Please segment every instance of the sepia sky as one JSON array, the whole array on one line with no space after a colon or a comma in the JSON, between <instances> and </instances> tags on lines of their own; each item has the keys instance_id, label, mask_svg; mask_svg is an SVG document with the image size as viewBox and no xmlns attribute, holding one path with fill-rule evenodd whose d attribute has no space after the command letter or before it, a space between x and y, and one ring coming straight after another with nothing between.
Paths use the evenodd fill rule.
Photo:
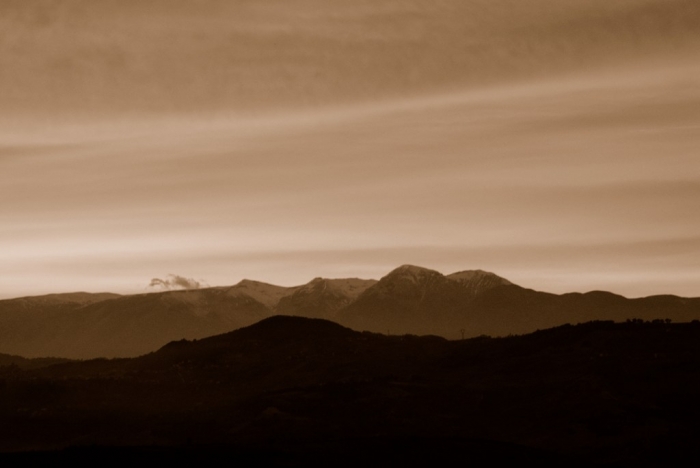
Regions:
<instances>
[{"instance_id":1,"label":"sepia sky","mask_svg":"<svg viewBox=\"0 0 700 468\"><path fill-rule=\"evenodd\" d=\"M664 293L700 297L700 3L693 0L278 0L3 0L0 4L0 298L78 290L132 293L145 291L151 279L177 273L213 285L234 284L244 277L284 285L302 284L317 276L379 278L398 265L411 263L447 272L478 268L495 272L524 287L559 293L605 289L633 297Z\"/></svg>"}]
</instances>

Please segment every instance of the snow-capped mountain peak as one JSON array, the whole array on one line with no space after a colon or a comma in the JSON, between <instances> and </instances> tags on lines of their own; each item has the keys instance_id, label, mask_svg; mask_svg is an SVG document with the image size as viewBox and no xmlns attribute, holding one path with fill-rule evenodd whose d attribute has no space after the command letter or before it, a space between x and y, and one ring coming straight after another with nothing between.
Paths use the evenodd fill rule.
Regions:
<instances>
[{"instance_id":1,"label":"snow-capped mountain peak","mask_svg":"<svg viewBox=\"0 0 700 468\"><path fill-rule=\"evenodd\" d=\"M477 294L495 287L500 286L513 285L513 283L493 273L478 269L476 270L466 270L447 275L447 278L458 283L464 288L468 290L473 294Z\"/></svg>"}]
</instances>

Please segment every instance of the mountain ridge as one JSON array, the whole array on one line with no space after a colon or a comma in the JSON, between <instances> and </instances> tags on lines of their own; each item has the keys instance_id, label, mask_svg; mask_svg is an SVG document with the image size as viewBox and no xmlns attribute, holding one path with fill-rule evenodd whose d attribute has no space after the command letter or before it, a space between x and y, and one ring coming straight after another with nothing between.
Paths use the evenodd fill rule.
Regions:
<instances>
[{"instance_id":1,"label":"mountain ridge","mask_svg":"<svg viewBox=\"0 0 700 468\"><path fill-rule=\"evenodd\" d=\"M497 336L526 333L567 323L579 323L592 320L667 319L686 322L700 319L700 299L661 295L630 299L607 291L555 294L537 291L519 286L493 273L482 270L463 270L446 275L428 268L406 264L394 269L378 280L315 278L303 285L287 287L245 279L232 286L154 292L132 295L72 293L0 300L0 353L32 357L54 356L63 358L130 357L147 353L169 342L184 339L201 339L247 326L275 315L284 315L327 319L356 330L388 334L438 335L451 339L484 335Z\"/></svg>"}]
</instances>

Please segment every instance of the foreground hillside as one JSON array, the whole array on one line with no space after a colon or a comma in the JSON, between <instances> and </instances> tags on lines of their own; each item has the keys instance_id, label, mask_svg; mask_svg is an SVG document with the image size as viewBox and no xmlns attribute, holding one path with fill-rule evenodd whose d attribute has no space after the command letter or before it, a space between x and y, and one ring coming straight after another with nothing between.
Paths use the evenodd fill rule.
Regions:
<instances>
[{"instance_id":1,"label":"foreground hillside","mask_svg":"<svg viewBox=\"0 0 700 468\"><path fill-rule=\"evenodd\" d=\"M357 462L404 460L406 456L448 458L468 449L479 463L489 460L523 461L528 459L550 465L667 466L697 461L700 413L695 399L700 392L700 324L632 321L626 323L596 322L558 327L523 336L448 341L438 337L394 336L359 333L324 320L276 316L241 330L197 341L177 341L141 358L67 363L26 370L13 366L0 368L0 418L8 423L0 426L0 448L3 452L73 448L61 455L69 458L91 453L144 453L157 458L185 452L190 455L226 452L241 457L276 454L282 459L264 459L274 465L295 466L288 460L311 461L315 452ZM11 462L43 454L6 456ZM116 447L133 447L123 452Z\"/></svg>"},{"instance_id":2,"label":"foreground hillside","mask_svg":"<svg viewBox=\"0 0 700 468\"><path fill-rule=\"evenodd\" d=\"M497 336L527 333L540 329L595 320L623 321L636 318L647 320L666 319L676 322L688 322L700 318L700 299L663 296L632 299L602 291L556 295L523 288L495 274L479 270L468 270L445 275L433 270L404 264L390 272L378 281L353 278L337 279L316 278L303 286L285 287L247 280L229 287L174 291L126 296L81 293L23 298L0 301L0 352L28 357L55 357L79 359L102 357L133 357L153 351L170 341L202 338L238 329L274 315L288 315L331 320L358 331L369 331L387 334L432 334L451 339L484 335Z\"/></svg>"}]
</instances>

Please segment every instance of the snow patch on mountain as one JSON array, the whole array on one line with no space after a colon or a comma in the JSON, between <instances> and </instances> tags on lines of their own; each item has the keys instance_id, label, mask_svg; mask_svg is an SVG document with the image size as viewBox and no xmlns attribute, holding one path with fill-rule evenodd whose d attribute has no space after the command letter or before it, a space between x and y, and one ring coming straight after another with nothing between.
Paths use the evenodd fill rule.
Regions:
<instances>
[{"instance_id":1,"label":"snow patch on mountain","mask_svg":"<svg viewBox=\"0 0 700 468\"><path fill-rule=\"evenodd\" d=\"M400 279L405 281L407 280L414 283L418 283L428 278L438 276L442 277L443 275L437 271L413 265L405 264L391 271L389 274L382 278L382 281Z\"/></svg>"},{"instance_id":2,"label":"snow patch on mountain","mask_svg":"<svg viewBox=\"0 0 700 468\"><path fill-rule=\"evenodd\" d=\"M513 283L491 272L486 271L478 269L474 270L467 270L454 273L446 276L450 279L458 281L490 281L499 282L504 285L512 285Z\"/></svg>"},{"instance_id":3,"label":"snow patch on mountain","mask_svg":"<svg viewBox=\"0 0 700 468\"><path fill-rule=\"evenodd\" d=\"M227 289L227 294L233 296L246 295L256 300L272 310L277 305L281 299L292 294L300 288L300 286L292 287L286 287L274 285L262 282L245 279Z\"/></svg>"},{"instance_id":4,"label":"snow patch on mountain","mask_svg":"<svg viewBox=\"0 0 700 468\"><path fill-rule=\"evenodd\" d=\"M493 273L478 269L476 270L470 270L462 271L447 275L447 278L458 283L465 289L475 295L498 286L514 285L511 282Z\"/></svg>"}]
</instances>

